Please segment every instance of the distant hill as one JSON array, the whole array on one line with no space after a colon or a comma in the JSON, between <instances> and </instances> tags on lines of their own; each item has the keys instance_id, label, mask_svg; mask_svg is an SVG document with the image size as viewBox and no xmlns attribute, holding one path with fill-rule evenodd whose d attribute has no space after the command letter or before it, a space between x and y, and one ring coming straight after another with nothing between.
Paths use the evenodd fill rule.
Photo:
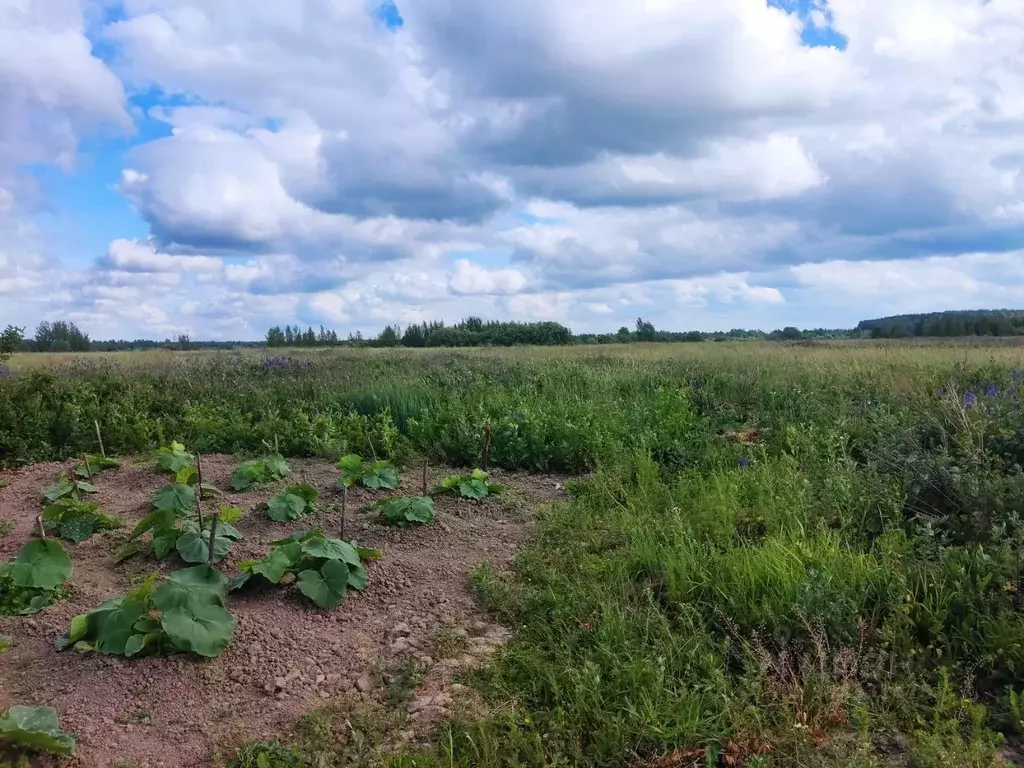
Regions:
<instances>
[{"instance_id":1,"label":"distant hill","mask_svg":"<svg viewBox=\"0 0 1024 768\"><path fill-rule=\"evenodd\" d=\"M875 338L930 337L987 336L1005 336L1024 335L1024 310L971 310L949 311L921 314L899 315L861 321L857 327L857 331L868 332Z\"/></svg>"}]
</instances>

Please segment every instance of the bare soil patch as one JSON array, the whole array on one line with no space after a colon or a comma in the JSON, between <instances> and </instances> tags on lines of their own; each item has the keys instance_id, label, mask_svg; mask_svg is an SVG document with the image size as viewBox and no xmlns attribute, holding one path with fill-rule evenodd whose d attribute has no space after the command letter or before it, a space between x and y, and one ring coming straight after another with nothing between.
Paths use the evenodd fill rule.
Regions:
<instances>
[{"instance_id":1,"label":"bare soil patch","mask_svg":"<svg viewBox=\"0 0 1024 768\"><path fill-rule=\"evenodd\" d=\"M136 557L116 566L111 561L133 525L146 514L153 492L168 481L144 462L126 464L95 479L103 511L124 517L125 530L96 535L79 545L64 542L74 562L71 597L29 617L0 617L0 633L12 636L11 648L0 658L0 711L14 703L55 707L63 728L78 739L78 756L70 765L180 768L215 764L214 755L230 756L237 745L249 739L269 739L290 729L301 715L324 705L381 704L400 709L395 742L419 740L458 703L461 687L450 685L453 670L482 662L509 634L479 615L466 575L485 560L506 569L529 530L537 507L563 498L563 477L494 472L492 478L509 486L508 493L476 503L448 497L435 498L438 520L420 528L397 530L378 525L362 507L391 493L349 490L346 537L382 550L385 558L368 564L370 579L365 593L350 592L340 607L322 612L289 587L230 597L229 607L237 621L232 645L219 658L206 661L191 657L128 659L67 651L58 655L51 646L74 616L124 592L154 570L171 571L185 566L173 555L158 563L150 557ZM230 576L239 561L263 556L271 542L299 529L319 526L331 535L340 535L341 515L329 507L340 499L333 463L320 460L290 460L291 478L244 493L230 492L229 478L239 461L229 456L203 456L204 480L226 491L223 503L242 507L247 513L237 526L245 536L220 567ZM0 538L0 559L14 556L31 535L43 488L74 465L69 462L39 464L0 475L0 519L13 523L12 533ZM292 524L275 523L254 508L293 482L309 482L321 491L317 516ZM386 670L414 664L418 686L398 701ZM398 494L419 495L422 487L419 469L405 472ZM431 468L430 487L451 471Z\"/></svg>"}]
</instances>

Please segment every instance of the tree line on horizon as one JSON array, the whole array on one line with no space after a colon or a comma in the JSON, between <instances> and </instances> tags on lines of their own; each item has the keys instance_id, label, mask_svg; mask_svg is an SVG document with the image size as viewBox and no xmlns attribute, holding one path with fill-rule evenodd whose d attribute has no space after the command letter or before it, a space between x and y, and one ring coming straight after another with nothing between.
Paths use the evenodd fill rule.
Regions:
<instances>
[{"instance_id":1,"label":"tree line on horizon","mask_svg":"<svg viewBox=\"0 0 1024 768\"><path fill-rule=\"evenodd\" d=\"M358 331L345 338L321 325L318 330L289 325L270 328L262 341L194 341L187 335L180 335L175 339L93 340L73 322L62 320L39 322L31 339L26 336L24 328L8 324L0 335L0 362L14 352L70 352L143 350L160 348L177 350L226 349L245 347L291 348L366 347L394 347L551 346L648 342L694 342L759 339L773 341L858 338L893 339L923 337L1009 336L1024 335L1024 310L959 310L932 313L900 315L861 321L854 329L803 329L788 327L768 332L750 329L733 329L727 332L675 331L658 330L650 321L638 318L632 328L623 326L614 333L594 334L575 334L565 325L555 322L488 321L471 316L451 325L439 320L405 326L387 325L377 336L365 337Z\"/></svg>"}]
</instances>

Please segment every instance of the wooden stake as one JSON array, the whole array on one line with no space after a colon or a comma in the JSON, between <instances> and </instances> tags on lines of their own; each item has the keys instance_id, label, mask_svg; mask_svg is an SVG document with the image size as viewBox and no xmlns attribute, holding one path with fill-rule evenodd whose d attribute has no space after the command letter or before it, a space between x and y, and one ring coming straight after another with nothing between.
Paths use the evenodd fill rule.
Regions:
<instances>
[{"instance_id":1,"label":"wooden stake","mask_svg":"<svg viewBox=\"0 0 1024 768\"><path fill-rule=\"evenodd\" d=\"M98 419L94 421L95 430L100 450L101 456L106 458L106 455L102 439L100 427Z\"/></svg>"},{"instance_id":2,"label":"wooden stake","mask_svg":"<svg viewBox=\"0 0 1024 768\"><path fill-rule=\"evenodd\" d=\"M201 455L197 453L196 457L197 473L197 491L195 495L196 503L196 510L200 533L203 529L204 521L201 508L202 488Z\"/></svg>"},{"instance_id":3,"label":"wooden stake","mask_svg":"<svg viewBox=\"0 0 1024 768\"><path fill-rule=\"evenodd\" d=\"M341 513L342 511L341 530L341 538L345 540L345 534L347 511L347 506L348 486L343 486L342 505Z\"/></svg>"},{"instance_id":4,"label":"wooden stake","mask_svg":"<svg viewBox=\"0 0 1024 768\"><path fill-rule=\"evenodd\" d=\"M215 557L215 536L217 527L219 520L219 511L213 513L210 532L209 554L208 563L210 567L214 567Z\"/></svg>"},{"instance_id":5,"label":"wooden stake","mask_svg":"<svg viewBox=\"0 0 1024 768\"><path fill-rule=\"evenodd\" d=\"M86 473L87 479L91 481L92 477L91 469L88 458L88 454L85 454L84 458L84 462Z\"/></svg>"},{"instance_id":6,"label":"wooden stake","mask_svg":"<svg viewBox=\"0 0 1024 768\"><path fill-rule=\"evenodd\" d=\"M366 437L368 445L369 445L374 462L378 460L368 429L364 426L364 433Z\"/></svg>"},{"instance_id":7,"label":"wooden stake","mask_svg":"<svg viewBox=\"0 0 1024 768\"><path fill-rule=\"evenodd\" d=\"M491 449L492 433L490 424L485 424L484 433L483 468L486 472L489 468Z\"/></svg>"},{"instance_id":8,"label":"wooden stake","mask_svg":"<svg viewBox=\"0 0 1024 768\"><path fill-rule=\"evenodd\" d=\"M278 436L279 435L275 434L274 439L274 450L276 454L280 454L279 445L279 441Z\"/></svg>"},{"instance_id":9,"label":"wooden stake","mask_svg":"<svg viewBox=\"0 0 1024 768\"><path fill-rule=\"evenodd\" d=\"M40 515L36 517L36 522L40 538L44 539L46 538L46 534L42 516Z\"/></svg>"},{"instance_id":10,"label":"wooden stake","mask_svg":"<svg viewBox=\"0 0 1024 768\"><path fill-rule=\"evenodd\" d=\"M424 459L422 470L422 496L426 497L428 494L428 461Z\"/></svg>"}]
</instances>

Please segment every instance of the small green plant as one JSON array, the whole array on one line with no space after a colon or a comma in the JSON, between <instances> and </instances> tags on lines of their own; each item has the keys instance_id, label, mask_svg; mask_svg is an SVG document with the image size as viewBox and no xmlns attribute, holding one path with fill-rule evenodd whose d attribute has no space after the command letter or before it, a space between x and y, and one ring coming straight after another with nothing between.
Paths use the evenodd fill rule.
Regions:
<instances>
[{"instance_id":1,"label":"small green plant","mask_svg":"<svg viewBox=\"0 0 1024 768\"><path fill-rule=\"evenodd\" d=\"M279 522L285 522L297 520L314 513L316 501L318 497L317 490L310 484L298 484L289 487L281 494L267 502L267 514L270 519Z\"/></svg>"},{"instance_id":2,"label":"small green plant","mask_svg":"<svg viewBox=\"0 0 1024 768\"><path fill-rule=\"evenodd\" d=\"M55 482L45 488L43 494L44 501L49 504L52 504L63 498L80 498L82 494L93 494L98 492L98 487L86 482L73 480L62 474Z\"/></svg>"},{"instance_id":3,"label":"small green plant","mask_svg":"<svg viewBox=\"0 0 1024 768\"><path fill-rule=\"evenodd\" d=\"M130 534L128 543L117 556L119 561L137 554L153 554L158 560L176 550L186 562L202 563L207 562L212 518L206 517L201 520L197 509L195 489L187 484L171 483L161 488L154 494L151 511L135 527ZM219 509L219 520L214 537L214 560L218 561L229 553L233 542L242 539L241 533L233 526L244 514L240 508L221 505ZM148 532L152 537L147 541L142 538Z\"/></svg>"},{"instance_id":4,"label":"small green plant","mask_svg":"<svg viewBox=\"0 0 1024 768\"><path fill-rule=\"evenodd\" d=\"M435 516L433 500L429 497L402 497L383 500L374 505L379 509L381 520L385 524L403 527L425 524L434 520Z\"/></svg>"},{"instance_id":5,"label":"small green plant","mask_svg":"<svg viewBox=\"0 0 1024 768\"><path fill-rule=\"evenodd\" d=\"M14 526L12 522L4 519L0 519L0 538L5 537L10 534L13 530Z\"/></svg>"},{"instance_id":6,"label":"small green plant","mask_svg":"<svg viewBox=\"0 0 1024 768\"><path fill-rule=\"evenodd\" d=\"M467 499L479 501L491 495L499 494L505 490L505 486L500 483L488 483L488 473L478 468L469 475L464 476L454 475L445 478L434 491L438 493L448 493Z\"/></svg>"},{"instance_id":7,"label":"small green plant","mask_svg":"<svg viewBox=\"0 0 1024 768\"><path fill-rule=\"evenodd\" d=\"M391 490L397 489L399 482L399 477L397 471L389 461L379 460L365 463L359 455L351 454L341 458L338 463L338 468L342 471L338 483L338 487L350 487L359 483L372 490L386 489Z\"/></svg>"},{"instance_id":8,"label":"small green plant","mask_svg":"<svg viewBox=\"0 0 1024 768\"><path fill-rule=\"evenodd\" d=\"M88 479L99 474L108 469L120 467L122 462L99 455L86 454L83 457L82 463L76 466L74 470L75 476Z\"/></svg>"},{"instance_id":9,"label":"small green plant","mask_svg":"<svg viewBox=\"0 0 1024 768\"><path fill-rule=\"evenodd\" d=\"M123 522L119 517L108 515L99 511L99 502L88 502L75 498L65 497L43 509L42 517L46 530L74 543L79 543L86 540L95 532L115 529L122 526Z\"/></svg>"},{"instance_id":10,"label":"small green plant","mask_svg":"<svg viewBox=\"0 0 1024 768\"><path fill-rule=\"evenodd\" d=\"M195 461L195 456L187 452L183 444L175 441L169 445L159 448L156 452L156 463L155 468L158 473L175 474L188 467Z\"/></svg>"},{"instance_id":11,"label":"small green plant","mask_svg":"<svg viewBox=\"0 0 1024 768\"><path fill-rule=\"evenodd\" d=\"M75 752L75 739L61 730L58 716L55 710L49 707L12 706L0 718L0 757L16 765L23 764L16 761L38 753L46 753L67 756L73 756Z\"/></svg>"},{"instance_id":12,"label":"small green plant","mask_svg":"<svg viewBox=\"0 0 1024 768\"><path fill-rule=\"evenodd\" d=\"M273 453L258 459L247 461L238 466L232 476L232 488L237 491L242 491L254 485L280 480L292 473L281 454Z\"/></svg>"},{"instance_id":13,"label":"small green plant","mask_svg":"<svg viewBox=\"0 0 1024 768\"><path fill-rule=\"evenodd\" d=\"M72 621L67 635L58 639L54 646L59 650L68 648L129 657L178 653L191 653L210 658L218 656L231 642L235 620L225 606L227 581L219 571L207 564L172 572L161 585L156 586L157 574L153 574L126 596L105 601L89 613L76 616Z\"/></svg>"},{"instance_id":14,"label":"small green plant","mask_svg":"<svg viewBox=\"0 0 1024 768\"><path fill-rule=\"evenodd\" d=\"M319 530L296 532L291 537L273 542L273 549L262 559L243 562L240 566L240 573L231 584L232 590L239 589L256 579L275 584L281 583L287 574L294 575L297 588L320 608L331 608L341 604L349 588L363 590L367 581L367 573L361 561L382 557L381 553L376 550L359 547L339 539L329 539Z\"/></svg>"},{"instance_id":15,"label":"small green plant","mask_svg":"<svg viewBox=\"0 0 1024 768\"><path fill-rule=\"evenodd\" d=\"M237 751L235 758L229 763L229 768L302 768L306 764L297 749L285 747L277 742L264 742L252 742Z\"/></svg>"},{"instance_id":16,"label":"small green plant","mask_svg":"<svg viewBox=\"0 0 1024 768\"><path fill-rule=\"evenodd\" d=\"M60 588L72 575L72 563L67 553L58 540L48 538L29 541L14 560L0 564L0 615L25 615L39 612L58 598Z\"/></svg>"},{"instance_id":17,"label":"small green plant","mask_svg":"<svg viewBox=\"0 0 1024 768\"><path fill-rule=\"evenodd\" d=\"M0 654L4 653L9 649L11 640L10 636L4 635L0 635Z\"/></svg>"},{"instance_id":18,"label":"small green plant","mask_svg":"<svg viewBox=\"0 0 1024 768\"><path fill-rule=\"evenodd\" d=\"M204 520L201 530L197 518L185 518L182 525L182 531L174 546L183 561L190 563L203 563L208 561L212 520ZM219 519L214 535L214 562L218 562L229 554L233 543L243 538L239 531L232 524L245 514L240 508L221 506L219 510Z\"/></svg>"}]
</instances>

